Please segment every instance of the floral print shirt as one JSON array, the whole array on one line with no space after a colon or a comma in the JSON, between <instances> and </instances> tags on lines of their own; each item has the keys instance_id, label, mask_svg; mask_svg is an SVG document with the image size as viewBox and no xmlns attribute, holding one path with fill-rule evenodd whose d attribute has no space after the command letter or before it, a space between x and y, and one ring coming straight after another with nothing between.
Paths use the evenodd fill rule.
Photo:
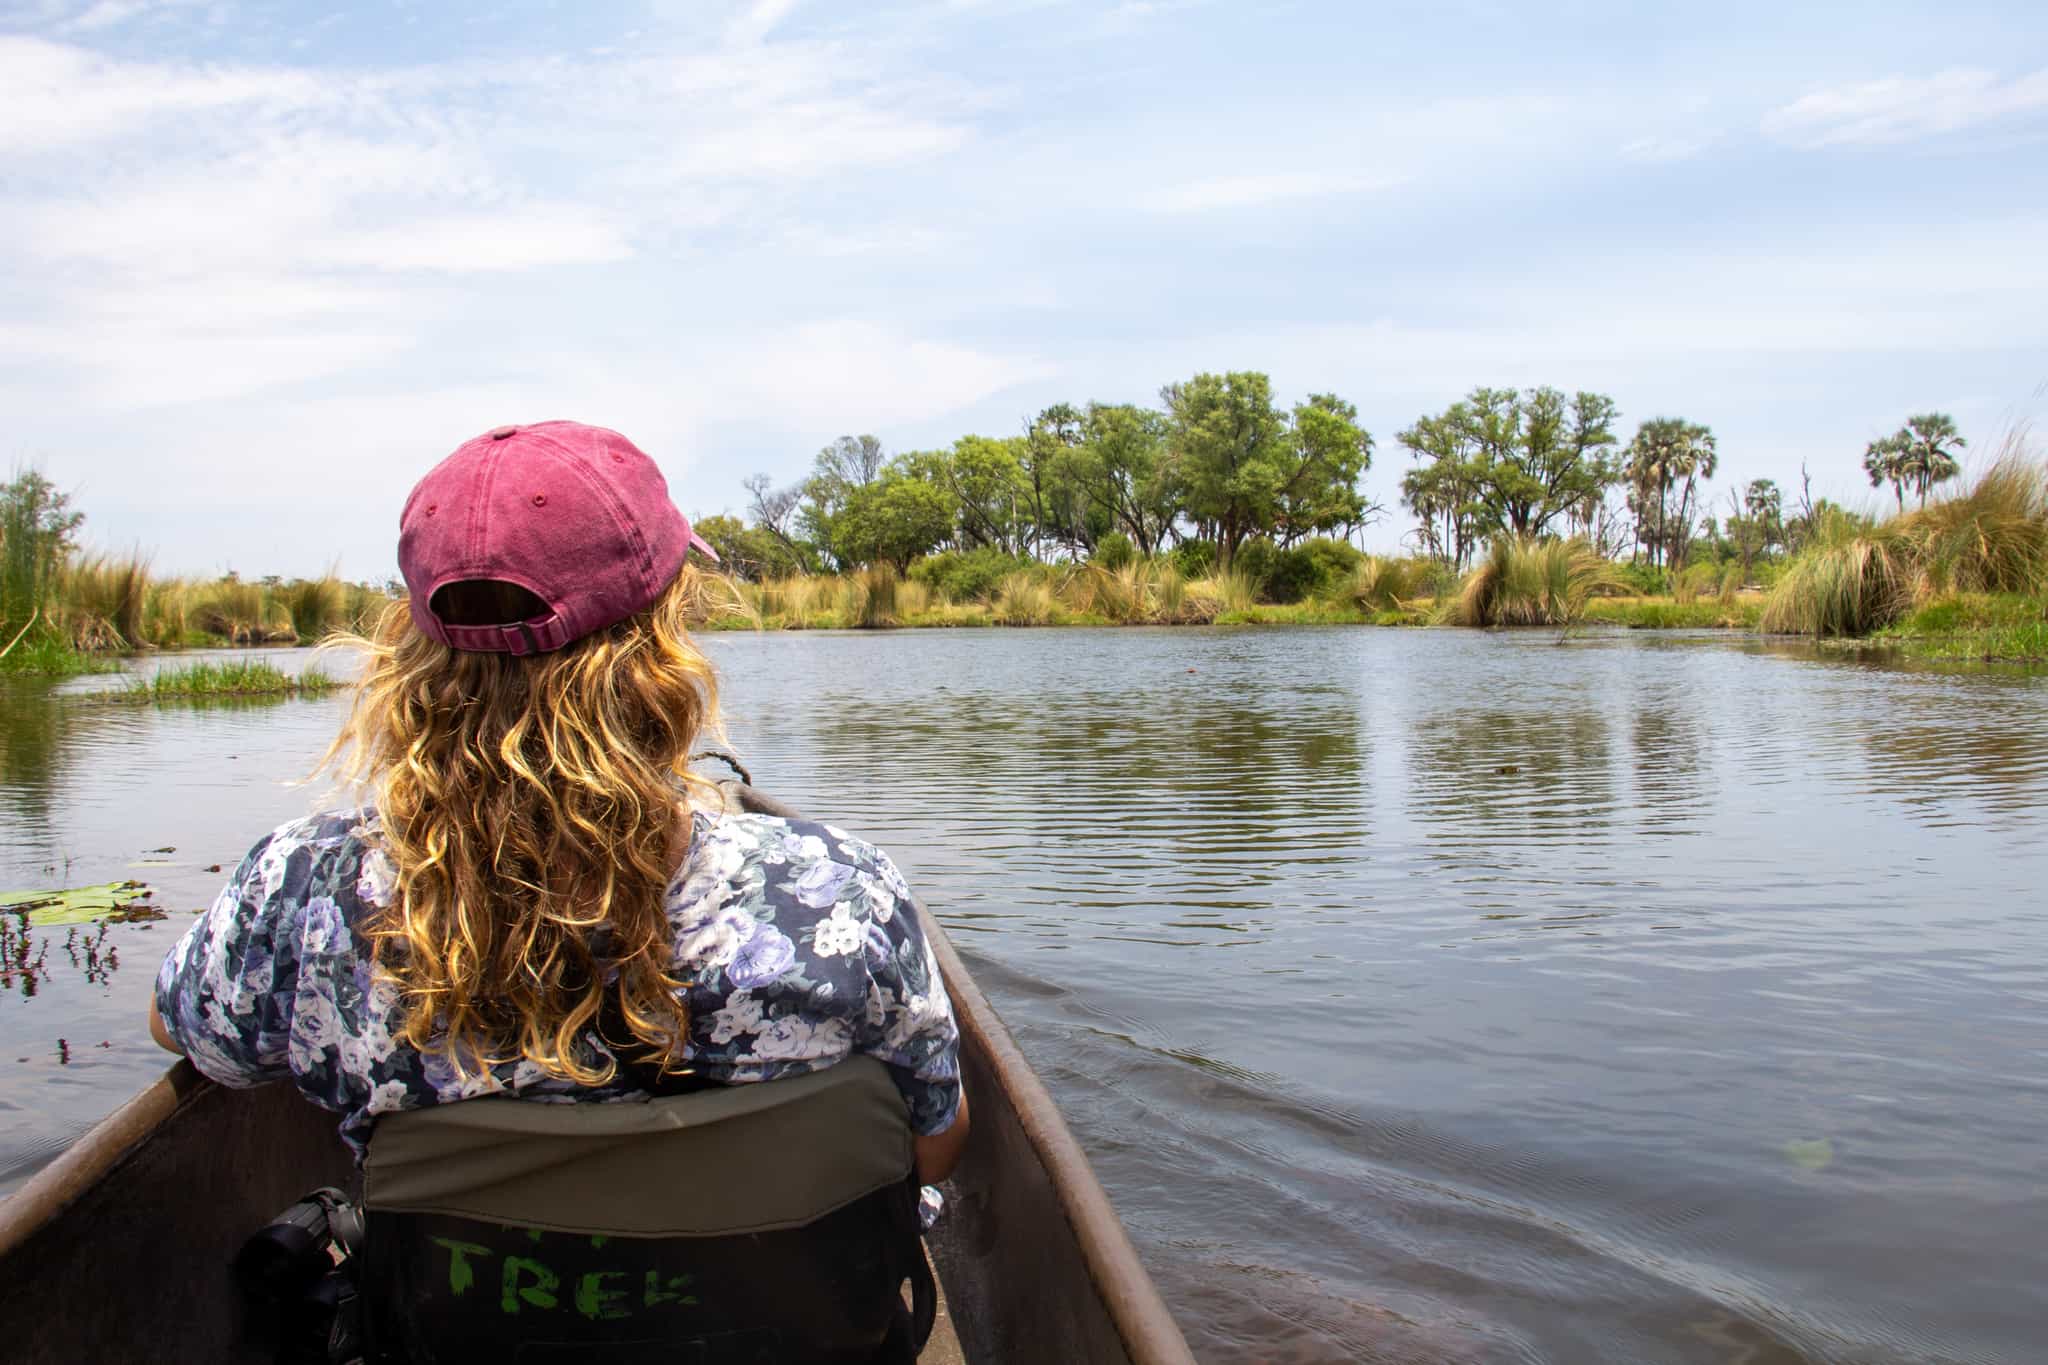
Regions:
<instances>
[{"instance_id":1,"label":"floral print shirt","mask_svg":"<svg viewBox=\"0 0 2048 1365\"><path fill-rule=\"evenodd\" d=\"M677 975L688 987L691 1036L686 1062L702 1079L722 1083L756 1082L818 1070L859 1051L884 1061L904 1097L915 1132L930 1136L951 1126L960 1102L957 1023L907 886L885 853L829 825L757 815L694 813L691 853L667 889ZM557 1102L645 1100L649 1094L626 1076L602 1088L582 1088L520 1060L462 1076L446 1057L421 1053L394 1037L402 1016L397 985L373 971L359 925L394 896L395 868L379 846L375 813L320 814L284 825L255 845L213 905L170 952L158 976L155 999L166 1028L203 1074L237 1088L288 1078L315 1103L342 1114L341 1135L360 1156L377 1115L494 1093Z\"/></svg>"}]
</instances>

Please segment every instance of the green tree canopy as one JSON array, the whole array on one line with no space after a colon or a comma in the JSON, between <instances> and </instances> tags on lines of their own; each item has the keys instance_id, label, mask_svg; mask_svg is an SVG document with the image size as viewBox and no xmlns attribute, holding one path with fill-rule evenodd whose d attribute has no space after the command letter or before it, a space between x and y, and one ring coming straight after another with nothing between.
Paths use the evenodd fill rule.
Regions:
<instances>
[{"instance_id":1,"label":"green tree canopy","mask_svg":"<svg viewBox=\"0 0 2048 1365\"><path fill-rule=\"evenodd\" d=\"M1544 387L1527 392L1480 387L1436 416L1426 416L1396 438L1426 465L1403 478L1404 501L1424 520L1426 540L1461 563L1476 541L1503 529L1522 537L1538 536L1589 521L1619 474L1611 454L1618 440L1611 427L1618 411L1612 398L1582 390L1568 399L1560 390Z\"/></svg>"},{"instance_id":2,"label":"green tree canopy","mask_svg":"<svg viewBox=\"0 0 2048 1365\"><path fill-rule=\"evenodd\" d=\"M1357 425L1355 408L1332 395L1315 395L1289 413L1274 404L1269 376L1254 371L1199 375L1161 391L1166 411L1168 448L1177 470L1185 514L1218 545L1226 563L1244 541L1255 536L1271 536L1282 543L1355 522L1365 509L1356 482L1370 461L1370 435Z\"/></svg>"},{"instance_id":3,"label":"green tree canopy","mask_svg":"<svg viewBox=\"0 0 2048 1365\"><path fill-rule=\"evenodd\" d=\"M1624 469L1631 486L1631 503L1637 518L1638 538L1651 546L1654 563L1682 566L1698 506L1695 499L1699 482L1712 477L1719 465L1715 439L1710 428L1675 417L1656 417L1643 422L1624 454ZM1675 487L1680 493L1675 503L1671 496Z\"/></svg>"}]
</instances>

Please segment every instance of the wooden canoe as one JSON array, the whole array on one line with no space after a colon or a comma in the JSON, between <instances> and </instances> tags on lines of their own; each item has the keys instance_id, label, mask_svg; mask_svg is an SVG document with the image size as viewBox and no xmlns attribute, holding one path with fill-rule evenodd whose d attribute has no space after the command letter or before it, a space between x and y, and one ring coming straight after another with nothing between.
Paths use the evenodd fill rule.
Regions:
<instances>
[{"instance_id":1,"label":"wooden canoe","mask_svg":"<svg viewBox=\"0 0 2048 1365\"><path fill-rule=\"evenodd\" d=\"M335 1134L335 1119L281 1084L240 1092L214 1085L184 1060L98 1125L0 1205L0 1356L19 1365L142 1360L256 1365L269 1357L247 1339L242 1306L227 1267L240 1242L311 1187L352 1182L351 1162ZM973 1138L947 1190L948 1212L929 1239L960 1356L976 1365L1086 1362L1192 1365L1192 1357L1091 1168L1049 1096L936 922L924 916L961 1024L964 1081L972 1100ZM781 816L795 812L746 788L740 795L747 808Z\"/></svg>"}]
</instances>

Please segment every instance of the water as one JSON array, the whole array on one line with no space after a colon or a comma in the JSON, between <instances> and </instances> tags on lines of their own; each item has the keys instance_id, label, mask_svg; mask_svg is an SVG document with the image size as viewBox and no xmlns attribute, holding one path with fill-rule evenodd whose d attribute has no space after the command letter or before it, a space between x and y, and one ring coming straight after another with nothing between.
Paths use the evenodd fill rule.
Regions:
<instances>
[{"instance_id":1,"label":"water","mask_svg":"<svg viewBox=\"0 0 2048 1365\"><path fill-rule=\"evenodd\" d=\"M888 846L942 918L1065 1111L1200 1357L1212 1361L2035 1362L2048 1334L2048 1221L2039 1138L2048 1119L2048 679L1885 669L1709 638L1260 629L716 636L732 734L763 786ZM339 700L229 710L114 707L15 685L0 729L1 885L147 878L172 920L113 930L120 968L93 982L60 958L33 998L0 998L0 1178L16 1181L159 1068L140 1026L155 958L250 841L310 799L287 786L333 733Z\"/></svg>"}]
</instances>

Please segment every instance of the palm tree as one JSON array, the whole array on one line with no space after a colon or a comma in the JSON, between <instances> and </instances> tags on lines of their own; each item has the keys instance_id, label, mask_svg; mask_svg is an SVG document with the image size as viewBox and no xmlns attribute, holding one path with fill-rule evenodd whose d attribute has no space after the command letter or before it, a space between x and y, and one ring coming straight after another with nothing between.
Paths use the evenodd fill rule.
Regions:
<instances>
[{"instance_id":1,"label":"palm tree","mask_svg":"<svg viewBox=\"0 0 2048 1365\"><path fill-rule=\"evenodd\" d=\"M1904 442L1907 434L1903 431L1894 435L1869 442L1862 463L1873 488L1880 488L1888 482L1892 484L1899 509L1903 511L1903 492L1905 477L1902 466Z\"/></svg>"},{"instance_id":2,"label":"palm tree","mask_svg":"<svg viewBox=\"0 0 2048 1365\"><path fill-rule=\"evenodd\" d=\"M1952 417L1944 413L1932 412L1909 416L1904 428L1892 438L1898 445L1901 482L1912 482L1916 488L1920 504L1924 506L1931 487L1956 477L1960 473L1959 463L1949 447L1959 450L1967 445Z\"/></svg>"},{"instance_id":3,"label":"palm tree","mask_svg":"<svg viewBox=\"0 0 2048 1365\"><path fill-rule=\"evenodd\" d=\"M1659 417L1644 421L1623 456L1625 473L1642 494L1638 503L1647 505L1654 493L1657 518L1656 536L1653 547L1658 564L1669 565L1669 549L1679 530L1690 525L1696 481L1714 476L1718 461L1715 440L1710 428L1673 417ZM1669 525L1667 508L1671 488L1683 484L1676 526Z\"/></svg>"}]
</instances>

